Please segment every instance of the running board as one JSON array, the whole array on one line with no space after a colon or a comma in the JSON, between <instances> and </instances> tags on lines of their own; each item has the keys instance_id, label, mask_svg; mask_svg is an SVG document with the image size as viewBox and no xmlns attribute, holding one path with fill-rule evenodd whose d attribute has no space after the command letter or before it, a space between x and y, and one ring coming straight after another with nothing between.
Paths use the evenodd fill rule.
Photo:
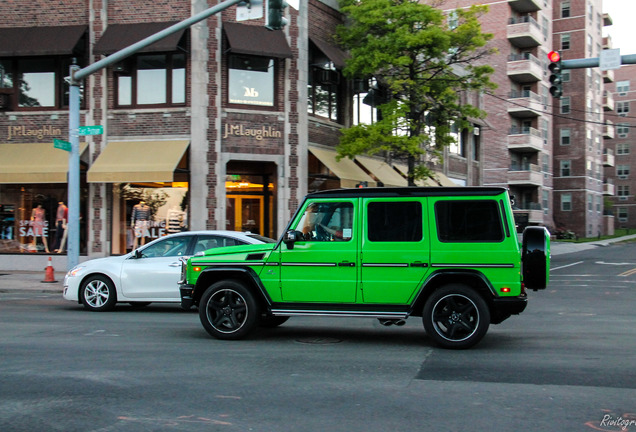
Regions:
<instances>
[{"instance_id":1,"label":"running board","mask_svg":"<svg viewBox=\"0 0 636 432\"><path fill-rule=\"evenodd\" d=\"M271 314L277 316L317 316L360 317L386 319L404 319L408 318L409 314L405 312L391 312L369 311L351 311L341 310L337 311L331 310L311 310L289 309L271 309Z\"/></svg>"}]
</instances>

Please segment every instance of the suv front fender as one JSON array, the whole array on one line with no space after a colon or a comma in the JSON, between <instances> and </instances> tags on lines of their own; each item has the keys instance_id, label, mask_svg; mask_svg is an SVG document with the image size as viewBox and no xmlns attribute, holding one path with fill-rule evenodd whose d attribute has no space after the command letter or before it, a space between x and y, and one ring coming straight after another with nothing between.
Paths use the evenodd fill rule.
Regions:
<instances>
[{"instance_id":1,"label":"suv front fender","mask_svg":"<svg viewBox=\"0 0 636 432\"><path fill-rule=\"evenodd\" d=\"M269 309L272 302L257 273L251 267L216 267L204 269L197 280L192 293L193 304L198 305L203 293L213 284L221 280L226 279L240 280L253 292L256 298L262 300L262 306Z\"/></svg>"}]
</instances>

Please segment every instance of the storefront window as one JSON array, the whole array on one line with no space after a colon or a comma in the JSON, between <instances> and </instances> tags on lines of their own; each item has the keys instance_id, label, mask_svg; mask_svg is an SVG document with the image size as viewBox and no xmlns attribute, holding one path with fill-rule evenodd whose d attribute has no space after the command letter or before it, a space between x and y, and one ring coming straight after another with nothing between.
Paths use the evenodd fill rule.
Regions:
<instances>
[{"instance_id":1,"label":"storefront window","mask_svg":"<svg viewBox=\"0 0 636 432\"><path fill-rule=\"evenodd\" d=\"M67 248L66 233L67 235L68 210L66 206L67 192L66 186L48 185L31 185L27 186L13 185L0 185L0 253L65 253ZM80 222L80 253L85 253L86 226L83 216ZM83 204L79 215L85 215ZM86 195L85 188L81 194Z\"/></svg>"},{"instance_id":2,"label":"storefront window","mask_svg":"<svg viewBox=\"0 0 636 432\"><path fill-rule=\"evenodd\" d=\"M226 230L249 232L272 238L276 238L275 215L274 211L276 195L274 183L270 181L272 175L266 174L249 175L245 174L229 174L226 178ZM269 170L266 165L262 170Z\"/></svg>"},{"instance_id":3,"label":"storefront window","mask_svg":"<svg viewBox=\"0 0 636 432\"><path fill-rule=\"evenodd\" d=\"M229 75L228 79L229 99L229 103L236 104L267 106L274 106L274 60L270 58L264 57L235 55L229 55Z\"/></svg>"},{"instance_id":4,"label":"storefront window","mask_svg":"<svg viewBox=\"0 0 636 432\"><path fill-rule=\"evenodd\" d=\"M188 230L187 207L187 183L180 183L174 182L171 187L145 187L140 185L130 184L116 186L113 192L112 254L123 254L160 237Z\"/></svg>"}]
</instances>

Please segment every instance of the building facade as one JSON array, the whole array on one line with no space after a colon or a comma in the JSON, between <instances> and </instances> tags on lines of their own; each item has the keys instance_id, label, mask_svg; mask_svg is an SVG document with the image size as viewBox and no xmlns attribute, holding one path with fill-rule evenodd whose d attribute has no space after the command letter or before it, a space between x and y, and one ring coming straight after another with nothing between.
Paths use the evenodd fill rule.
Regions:
<instances>
[{"instance_id":1,"label":"building facade","mask_svg":"<svg viewBox=\"0 0 636 432\"><path fill-rule=\"evenodd\" d=\"M397 161L366 158L335 160L340 129L373 116L373 108L363 102L368 88L344 79L341 73L346 55L334 45L332 36L341 19L335 0L309 0L286 12L290 22L281 32L264 29L263 7L234 7L149 46L134 55L88 77L82 87L80 125L102 125L104 134L80 136L81 167L80 252L91 257L125 253L148 241L179 230L219 229L246 230L277 238L305 194L312 190L359 185L406 186L404 166ZM70 0L62 2L19 0L0 4L0 213L2 220L1 253L64 253L68 162L68 68L73 64L85 66L217 4L208 0L134 1L134 7L122 0ZM480 135L457 132L459 139L433 184L481 185Z\"/></svg>"},{"instance_id":2,"label":"building facade","mask_svg":"<svg viewBox=\"0 0 636 432\"><path fill-rule=\"evenodd\" d=\"M605 140L605 152L604 157L609 160L605 165L605 178L611 180L605 185L608 190L605 207L613 214L616 228L627 229L636 229L636 203L634 197L636 190L636 184L631 167L636 165L636 152L632 151L634 147L633 143L636 136L636 129L632 130L634 123L634 116L630 109L636 106L636 65L628 65L614 71L614 82L606 85L606 96L614 105L614 110L607 117L606 133L610 135L611 140Z\"/></svg>"}]
</instances>

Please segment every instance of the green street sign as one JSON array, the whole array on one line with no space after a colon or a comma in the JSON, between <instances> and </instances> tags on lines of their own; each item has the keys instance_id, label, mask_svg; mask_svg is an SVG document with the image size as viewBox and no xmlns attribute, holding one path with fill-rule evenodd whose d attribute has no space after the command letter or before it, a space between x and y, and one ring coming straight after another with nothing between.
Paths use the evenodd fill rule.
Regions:
<instances>
[{"instance_id":1,"label":"green street sign","mask_svg":"<svg viewBox=\"0 0 636 432\"><path fill-rule=\"evenodd\" d=\"M57 139L54 139L54 148L56 148L64 150L70 152L72 147L70 142L65 141Z\"/></svg>"},{"instance_id":2,"label":"green street sign","mask_svg":"<svg viewBox=\"0 0 636 432\"><path fill-rule=\"evenodd\" d=\"M99 135L103 134L103 126L101 125L96 125L94 126L86 126L80 127L78 128L78 132L80 136L85 135Z\"/></svg>"}]
</instances>

